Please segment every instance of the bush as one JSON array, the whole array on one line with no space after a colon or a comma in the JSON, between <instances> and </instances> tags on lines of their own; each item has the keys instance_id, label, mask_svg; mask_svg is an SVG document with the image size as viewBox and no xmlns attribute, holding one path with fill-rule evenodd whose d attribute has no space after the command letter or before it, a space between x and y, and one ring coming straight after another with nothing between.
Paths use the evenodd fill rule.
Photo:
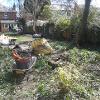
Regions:
<instances>
[{"instance_id":1,"label":"bush","mask_svg":"<svg viewBox=\"0 0 100 100\"><path fill-rule=\"evenodd\" d=\"M76 15L71 18L70 31L72 33L79 33L80 32L80 28L81 20L82 15L81 14L77 16Z\"/></svg>"},{"instance_id":2,"label":"bush","mask_svg":"<svg viewBox=\"0 0 100 100\"><path fill-rule=\"evenodd\" d=\"M62 17L56 22L56 26L60 28L62 30L64 30L69 27L70 23L70 20L63 17Z\"/></svg>"},{"instance_id":3,"label":"bush","mask_svg":"<svg viewBox=\"0 0 100 100\"><path fill-rule=\"evenodd\" d=\"M44 7L43 11L42 11L40 16L44 19L47 19L45 20L50 19L51 19L52 15L52 13L50 8L51 7L47 5L45 6Z\"/></svg>"},{"instance_id":4,"label":"bush","mask_svg":"<svg viewBox=\"0 0 100 100\"><path fill-rule=\"evenodd\" d=\"M87 36L87 42L94 43L95 44L100 42L100 33L99 35L100 31L100 28L99 15L100 14L97 10L96 8L91 8L90 11L88 19L88 28L89 30Z\"/></svg>"},{"instance_id":5,"label":"bush","mask_svg":"<svg viewBox=\"0 0 100 100\"><path fill-rule=\"evenodd\" d=\"M90 43L97 44L95 43L100 43L100 28L99 28L96 26L91 26L89 29L89 31L87 35L88 41Z\"/></svg>"},{"instance_id":6,"label":"bush","mask_svg":"<svg viewBox=\"0 0 100 100\"><path fill-rule=\"evenodd\" d=\"M70 20L63 17L60 17L62 18L58 18L60 19L56 21L58 22L55 23L56 28L55 26L55 33L54 34L55 38L60 39L64 39L66 37L64 33L69 33Z\"/></svg>"}]
</instances>

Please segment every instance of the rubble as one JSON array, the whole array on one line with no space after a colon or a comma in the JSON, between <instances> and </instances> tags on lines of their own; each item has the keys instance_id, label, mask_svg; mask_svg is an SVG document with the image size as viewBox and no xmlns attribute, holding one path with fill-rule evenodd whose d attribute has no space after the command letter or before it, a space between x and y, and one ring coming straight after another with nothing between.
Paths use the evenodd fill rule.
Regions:
<instances>
[{"instance_id":1,"label":"rubble","mask_svg":"<svg viewBox=\"0 0 100 100\"><path fill-rule=\"evenodd\" d=\"M17 39L17 38L6 36L3 34L0 36L0 44L6 45L13 44L14 44L14 43Z\"/></svg>"}]
</instances>

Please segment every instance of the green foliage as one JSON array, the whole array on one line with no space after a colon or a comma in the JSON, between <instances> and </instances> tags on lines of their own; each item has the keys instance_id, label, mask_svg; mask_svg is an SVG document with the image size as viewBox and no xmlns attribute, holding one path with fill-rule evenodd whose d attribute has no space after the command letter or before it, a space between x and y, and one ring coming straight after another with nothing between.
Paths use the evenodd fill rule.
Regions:
<instances>
[{"instance_id":1,"label":"green foliage","mask_svg":"<svg viewBox=\"0 0 100 100\"><path fill-rule=\"evenodd\" d=\"M70 20L65 18L66 17L60 17L55 23L55 30L54 34L55 38L60 39L64 39L63 36L64 31L65 32L69 32Z\"/></svg>"},{"instance_id":2,"label":"green foliage","mask_svg":"<svg viewBox=\"0 0 100 100\"><path fill-rule=\"evenodd\" d=\"M87 64L90 63L97 63L100 59L97 60L98 56L98 53L88 51L88 50L83 49L83 50L75 48L73 48L73 49L69 51L70 55L69 59L71 59L69 61L74 64L78 66L81 65Z\"/></svg>"},{"instance_id":3,"label":"green foliage","mask_svg":"<svg viewBox=\"0 0 100 100\"><path fill-rule=\"evenodd\" d=\"M38 18L36 17L39 16L40 12L44 9L42 8L46 5L49 5L51 3L50 0L36 0L38 1L32 0L25 0L24 3L24 8L25 8L27 12L32 13L33 16L34 14L34 18Z\"/></svg>"},{"instance_id":4,"label":"green foliage","mask_svg":"<svg viewBox=\"0 0 100 100\"><path fill-rule=\"evenodd\" d=\"M93 8L93 6L90 10L89 16L88 19L88 28L89 30L87 36L87 41L91 43L94 43L95 44L100 42L100 33L99 35L100 31L100 26L99 17L99 13L96 8Z\"/></svg>"},{"instance_id":5,"label":"green foliage","mask_svg":"<svg viewBox=\"0 0 100 100\"><path fill-rule=\"evenodd\" d=\"M63 68L59 68L58 71L58 77L60 84L60 88L64 88L62 89L66 88L70 88L68 89L72 88L69 86L72 85L72 80L71 73L69 72L66 73L66 70L65 72ZM62 85L62 86L61 87L61 85Z\"/></svg>"},{"instance_id":6,"label":"green foliage","mask_svg":"<svg viewBox=\"0 0 100 100\"><path fill-rule=\"evenodd\" d=\"M88 24L93 23L94 20L98 14L97 9L95 7L91 7L88 18L88 23L90 23Z\"/></svg>"},{"instance_id":7,"label":"green foliage","mask_svg":"<svg viewBox=\"0 0 100 100\"><path fill-rule=\"evenodd\" d=\"M56 26L58 27L63 30L64 30L69 27L70 23L70 20L63 17L61 17L61 19L60 17L58 21L57 19Z\"/></svg>"},{"instance_id":8,"label":"green foliage","mask_svg":"<svg viewBox=\"0 0 100 100\"><path fill-rule=\"evenodd\" d=\"M40 82L37 89L41 96L45 96L49 95L49 92L46 88L46 83L44 82Z\"/></svg>"},{"instance_id":9,"label":"green foliage","mask_svg":"<svg viewBox=\"0 0 100 100\"><path fill-rule=\"evenodd\" d=\"M14 86L15 83L13 82L15 82L13 77L11 76L13 76L11 71L12 63L13 63L11 59L11 50L8 48L3 48L5 49L0 48L0 56L1 54L0 60L1 64L0 62L0 92L3 96L9 94L13 94L15 89L15 84Z\"/></svg>"},{"instance_id":10,"label":"green foliage","mask_svg":"<svg viewBox=\"0 0 100 100\"><path fill-rule=\"evenodd\" d=\"M41 70L42 69L46 67L49 67L48 63L45 57L43 56L39 56L37 61L35 65L35 68L37 68Z\"/></svg>"},{"instance_id":11,"label":"green foliage","mask_svg":"<svg viewBox=\"0 0 100 100\"><path fill-rule=\"evenodd\" d=\"M39 81L35 81L37 82L35 83L37 87L32 91L33 87L33 83L32 86L32 88L29 87L26 91L23 91L21 94L22 97L33 97L34 92L33 92L36 88L37 90L37 94L42 97L50 97L56 95L58 96L59 89L60 91L61 89L60 93L62 93L66 100L70 100L71 96L74 96L74 94L78 96L86 99L89 100L88 96L90 96L93 92L93 90L90 85L91 80L96 80L97 78L93 73L87 72L89 73L85 72L89 69L84 69L89 66L86 65L96 64L100 62L100 53L96 51L84 49L79 49L75 47L73 47L73 44L59 41L49 41L50 45L55 49L60 51L62 55L64 53L66 57L66 52L68 56L68 59L66 59L67 64L56 68L53 70L50 69L50 73L45 71L47 70L46 67L49 67L47 60L48 57L51 57L51 55L45 56L43 55L38 57L38 59L35 67L39 69L45 68L42 74L41 73L39 73L40 77L39 75ZM11 69L13 62L11 59L11 50L8 48L0 48L0 87L0 96L5 96L14 95L15 93L15 81L12 74ZM41 75L43 75L45 78L41 78ZM30 91L28 91L29 88L30 88ZM20 91L18 89L18 91L17 93ZM44 76L43 74L45 73L45 75ZM37 80L38 78L38 77L36 78ZM30 81L33 82L33 81L34 80ZM88 83L89 85L89 86L87 85ZM16 95L20 95L18 94L16 94ZM85 81L86 83L83 82ZM95 67L94 65L93 67ZM61 98L60 100L62 100ZM85 65L87 66L84 66ZM34 75L35 77L35 74ZM22 87L22 84L21 85ZM69 94L71 95L68 95ZM0 98L1 100L1 97Z\"/></svg>"},{"instance_id":12,"label":"green foliage","mask_svg":"<svg viewBox=\"0 0 100 100\"><path fill-rule=\"evenodd\" d=\"M87 98L89 93L83 84L82 85L80 81L79 83L80 77L81 79L81 74L74 65L70 65L65 67L59 68L58 68L57 72L57 76L56 80L59 84L58 85L59 88L62 93L67 94L71 92L73 92L77 94L81 97ZM70 97L69 95L68 97Z\"/></svg>"},{"instance_id":13,"label":"green foliage","mask_svg":"<svg viewBox=\"0 0 100 100\"><path fill-rule=\"evenodd\" d=\"M73 46L73 43L69 42L71 43L67 42L62 41L64 42L60 41L54 41L52 42L51 40L50 44L53 48L59 50L57 49L61 50L65 49L69 49L73 48L74 44Z\"/></svg>"},{"instance_id":14,"label":"green foliage","mask_svg":"<svg viewBox=\"0 0 100 100\"><path fill-rule=\"evenodd\" d=\"M75 84L73 88L73 91L75 91L77 95L78 93L80 96L81 97L90 99L89 98L89 94L87 90L83 85L79 84Z\"/></svg>"},{"instance_id":15,"label":"green foliage","mask_svg":"<svg viewBox=\"0 0 100 100\"><path fill-rule=\"evenodd\" d=\"M44 19L51 19L52 15L51 11L50 6L46 5L45 7L44 5L43 11L41 13L41 17Z\"/></svg>"},{"instance_id":16,"label":"green foliage","mask_svg":"<svg viewBox=\"0 0 100 100\"><path fill-rule=\"evenodd\" d=\"M72 33L79 33L80 31L81 19L82 15L80 13L79 15L75 15L71 18L70 31Z\"/></svg>"},{"instance_id":17,"label":"green foliage","mask_svg":"<svg viewBox=\"0 0 100 100\"><path fill-rule=\"evenodd\" d=\"M76 47L74 47L73 43L66 42L68 43L59 41L53 41L55 42L51 42L50 44L54 49L59 50L69 50L67 52L69 56L68 57L68 61L72 63L73 64L78 65L76 66L83 65L90 63L96 63L100 61L100 56L99 52L94 51L96 50L92 51L91 52L92 49L89 50L85 49L79 49Z\"/></svg>"},{"instance_id":18,"label":"green foliage","mask_svg":"<svg viewBox=\"0 0 100 100\"><path fill-rule=\"evenodd\" d=\"M38 91L42 94L44 94L45 90L45 84L44 83L40 83L38 86Z\"/></svg>"}]
</instances>

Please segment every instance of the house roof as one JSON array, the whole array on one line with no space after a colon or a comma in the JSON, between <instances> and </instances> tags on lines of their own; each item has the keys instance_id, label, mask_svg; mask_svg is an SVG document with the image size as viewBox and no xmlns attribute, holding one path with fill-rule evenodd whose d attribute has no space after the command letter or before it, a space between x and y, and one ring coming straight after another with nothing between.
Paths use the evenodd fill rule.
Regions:
<instances>
[{"instance_id":1,"label":"house roof","mask_svg":"<svg viewBox=\"0 0 100 100\"><path fill-rule=\"evenodd\" d=\"M1 20L0 22L3 23L9 24L10 22L10 24L13 23L13 24L17 22L14 20Z\"/></svg>"},{"instance_id":2,"label":"house roof","mask_svg":"<svg viewBox=\"0 0 100 100\"><path fill-rule=\"evenodd\" d=\"M0 4L0 12L17 12L15 10L11 10L13 9Z\"/></svg>"}]
</instances>

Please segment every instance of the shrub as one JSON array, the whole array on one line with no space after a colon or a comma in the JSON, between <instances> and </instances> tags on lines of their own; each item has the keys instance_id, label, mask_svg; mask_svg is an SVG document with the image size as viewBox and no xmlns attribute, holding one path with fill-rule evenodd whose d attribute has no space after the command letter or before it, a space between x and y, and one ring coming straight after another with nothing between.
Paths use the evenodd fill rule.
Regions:
<instances>
[{"instance_id":1,"label":"shrub","mask_svg":"<svg viewBox=\"0 0 100 100\"><path fill-rule=\"evenodd\" d=\"M73 88L74 84L75 82L76 84L76 80L80 77L80 72L77 70L75 65L71 64L69 66L59 67L57 71L57 80L59 84L59 88L62 89L66 91L68 91Z\"/></svg>"},{"instance_id":2,"label":"shrub","mask_svg":"<svg viewBox=\"0 0 100 100\"><path fill-rule=\"evenodd\" d=\"M72 33L79 33L80 32L80 28L81 20L82 15L81 14L77 16L76 15L71 18L70 31Z\"/></svg>"},{"instance_id":3,"label":"shrub","mask_svg":"<svg viewBox=\"0 0 100 100\"><path fill-rule=\"evenodd\" d=\"M45 68L46 67L50 68L48 67L50 67L48 64L47 59L43 56L39 56L37 61L35 65L35 69L36 68L40 70Z\"/></svg>"},{"instance_id":4,"label":"shrub","mask_svg":"<svg viewBox=\"0 0 100 100\"><path fill-rule=\"evenodd\" d=\"M87 35L87 39L88 41L86 42L94 43L95 43L95 44L100 42L100 33L99 35L100 31L100 26L99 17L99 13L96 8L91 8L90 11L88 19L88 28L89 30Z\"/></svg>"},{"instance_id":5,"label":"shrub","mask_svg":"<svg viewBox=\"0 0 100 100\"><path fill-rule=\"evenodd\" d=\"M44 19L51 19L52 15L52 13L50 8L51 7L47 5L45 6L44 7L43 11L42 11L40 16Z\"/></svg>"},{"instance_id":6,"label":"shrub","mask_svg":"<svg viewBox=\"0 0 100 100\"><path fill-rule=\"evenodd\" d=\"M13 60L11 58L11 50L8 48L4 48L4 49L0 47L0 57L1 55L0 60L0 97L2 95L3 96L9 94L7 93L12 94L13 94L15 89L15 82L14 78L12 74L12 70Z\"/></svg>"},{"instance_id":7,"label":"shrub","mask_svg":"<svg viewBox=\"0 0 100 100\"><path fill-rule=\"evenodd\" d=\"M63 39L64 38L64 34L62 33L67 32L69 32L70 20L63 17L60 17L62 18L58 18L60 19L56 21L58 22L55 23L55 33L54 34L55 38L59 39Z\"/></svg>"},{"instance_id":8,"label":"shrub","mask_svg":"<svg viewBox=\"0 0 100 100\"><path fill-rule=\"evenodd\" d=\"M37 92L38 91L41 97L42 96L48 96L49 94L49 90L47 88L46 82L42 81L38 84Z\"/></svg>"},{"instance_id":9,"label":"shrub","mask_svg":"<svg viewBox=\"0 0 100 100\"><path fill-rule=\"evenodd\" d=\"M89 29L89 31L87 35L87 38L88 42L93 43L93 44L100 43L100 29L96 26L91 26Z\"/></svg>"},{"instance_id":10,"label":"shrub","mask_svg":"<svg viewBox=\"0 0 100 100\"><path fill-rule=\"evenodd\" d=\"M63 30L69 27L70 23L70 20L63 17L59 18L60 19L56 22L56 26L60 28L62 30Z\"/></svg>"}]
</instances>

